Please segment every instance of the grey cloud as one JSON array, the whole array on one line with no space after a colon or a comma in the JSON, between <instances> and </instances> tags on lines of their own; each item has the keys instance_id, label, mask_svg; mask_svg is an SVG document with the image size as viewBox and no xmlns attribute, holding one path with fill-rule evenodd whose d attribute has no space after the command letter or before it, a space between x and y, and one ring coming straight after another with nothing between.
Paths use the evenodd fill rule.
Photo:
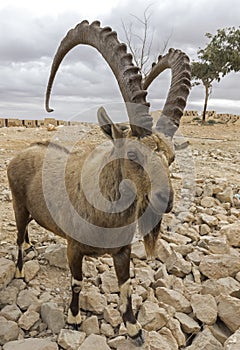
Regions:
<instances>
[{"instance_id":1,"label":"grey cloud","mask_svg":"<svg viewBox=\"0 0 240 350\"><path fill-rule=\"evenodd\" d=\"M25 62L38 59L45 56L49 58L53 56L62 38L71 27L75 26L81 19L78 14L71 12L56 16L40 17L33 17L31 13L29 12L17 9L17 10L11 8L0 11L0 53L1 51L0 61Z\"/></svg>"},{"instance_id":2,"label":"grey cloud","mask_svg":"<svg viewBox=\"0 0 240 350\"><path fill-rule=\"evenodd\" d=\"M10 9L0 11L0 117L6 115L13 117L17 115L28 118L45 116L44 105L44 95L53 56L62 38L66 35L67 31L83 20L80 13L72 11L56 16L33 17L29 12ZM221 1L217 0L203 0L195 2L188 0L178 1L162 0L158 2L136 0L122 3L113 9L111 13L100 18L103 26L109 25L118 32L121 41L125 41L121 20L127 23L134 21L134 33L139 34L142 28L139 22L134 20L133 14L141 18L148 4L153 3L148 12L152 12L149 31L154 33L151 62L163 51L164 44L168 41L168 46L182 49L192 58L196 58L196 53L198 49L206 44L207 40L204 36L206 32L214 33L219 28L235 25L239 26L239 7L238 0ZM89 119L94 113L94 121L97 105L107 104L111 101L118 102L122 101L118 86L114 77L106 63L98 52L92 48L82 46L73 49L66 57L61 65L54 84L52 93L51 104L55 109L54 115L63 118L81 115L81 111L85 110ZM230 101L239 100L239 74L233 74L214 86L211 100L222 98ZM162 109L170 81L170 72L165 72L151 85L147 98L151 103L152 109ZM200 109L203 98L203 89L200 87L192 89L188 103L188 107ZM238 107L232 108L236 113Z\"/></svg>"}]
</instances>

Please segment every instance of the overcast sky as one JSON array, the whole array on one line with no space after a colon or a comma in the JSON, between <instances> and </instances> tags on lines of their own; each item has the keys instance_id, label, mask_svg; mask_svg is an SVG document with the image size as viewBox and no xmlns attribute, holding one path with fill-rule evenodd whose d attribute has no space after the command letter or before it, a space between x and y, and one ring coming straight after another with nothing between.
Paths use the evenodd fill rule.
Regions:
<instances>
[{"instance_id":1,"label":"overcast sky","mask_svg":"<svg viewBox=\"0 0 240 350\"><path fill-rule=\"evenodd\" d=\"M163 53L164 46L178 48L186 52L191 59L196 59L199 47L204 48L208 41L204 34L208 32L215 34L217 29L232 26L240 26L240 9L239 0L150 0L89 0L85 1L77 0L42 0L37 2L30 0L0 0L0 117L15 117L30 119L49 117L44 108L44 95L53 56L61 40L69 29L85 19L92 21L99 18L103 26L109 25L118 32L118 36L121 41L125 41L122 25L122 21L127 25L133 23L134 33L141 35L141 26L134 16L142 18L145 9L150 5L148 12L151 16L149 24L149 38L153 35L152 54L154 58ZM95 121L96 110L98 106L103 105L112 109L121 104L122 100L114 76L98 52L92 48L82 46L74 49L68 54L63 62L55 80L51 101L51 106L56 110L50 116L67 120L74 119ZM240 114L240 73L232 73L213 86L213 91L210 97L208 109L213 109L220 113L224 112ZM162 109L169 86L170 73L165 71L150 87L147 99L151 104L151 110ZM204 91L203 86L192 88L186 109L202 110Z\"/></svg>"}]
</instances>

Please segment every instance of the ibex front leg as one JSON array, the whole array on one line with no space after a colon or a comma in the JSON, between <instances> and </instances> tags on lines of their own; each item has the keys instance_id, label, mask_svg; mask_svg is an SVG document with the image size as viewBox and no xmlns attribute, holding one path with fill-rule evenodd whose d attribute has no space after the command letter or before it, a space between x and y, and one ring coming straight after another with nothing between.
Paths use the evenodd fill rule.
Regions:
<instances>
[{"instance_id":1,"label":"ibex front leg","mask_svg":"<svg viewBox=\"0 0 240 350\"><path fill-rule=\"evenodd\" d=\"M82 286L82 264L83 256L84 255L79 252L78 245L72 240L68 241L67 251L68 261L72 276L72 282L71 280L72 288L72 297L69 310L68 309L68 314L67 323L71 324L76 329L77 329L81 322L81 316L79 308L79 296Z\"/></svg>"},{"instance_id":2,"label":"ibex front leg","mask_svg":"<svg viewBox=\"0 0 240 350\"><path fill-rule=\"evenodd\" d=\"M131 293L132 295L130 276L130 261L131 247L127 246L121 249L119 253L113 256L114 264L120 290L120 300L121 304L120 308L122 315L123 321L127 329L128 335L135 341L136 345L141 346L144 342L141 326L136 319L133 313L132 306L132 300Z\"/></svg>"}]
</instances>

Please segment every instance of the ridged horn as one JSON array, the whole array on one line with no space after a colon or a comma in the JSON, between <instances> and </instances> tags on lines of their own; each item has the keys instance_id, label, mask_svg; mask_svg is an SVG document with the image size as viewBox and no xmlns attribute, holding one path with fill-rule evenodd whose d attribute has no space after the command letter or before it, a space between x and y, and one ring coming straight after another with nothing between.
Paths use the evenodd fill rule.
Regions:
<instances>
[{"instance_id":1,"label":"ridged horn","mask_svg":"<svg viewBox=\"0 0 240 350\"><path fill-rule=\"evenodd\" d=\"M63 39L56 53L52 64L51 71L47 87L45 105L47 111L49 112L53 111L49 106L51 91L54 79L61 62L67 53L74 47L80 44L90 45L99 51L111 68L117 80L122 95L125 102L132 132L133 135L141 137L152 133L152 119L149 113L149 104L146 100L147 91L142 90L142 77L139 71L138 67L134 66L131 54L127 53L127 48L125 44L118 42L117 33L109 27L100 28L100 21L95 21L91 24L87 21L83 21L73 29L71 29Z\"/></svg>"},{"instance_id":2,"label":"ridged horn","mask_svg":"<svg viewBox=\"0 0 240 350\"><path fill-rule=\"evenodd\" d=\"M163 56L159 56L157 63L152 65L152 69L148 75L144 79L142 83L142 88L147 89L153 80L163 71L170 67L172 75L171 79L171 83L166 101L163 110L159 119L157 122L156 127L157 131L164 133L167 136L172 138L179 126L181 117L182 117L184 109L186 105L188 95L189 95L191 84L191 75L190 62L188 56L180 50L170 49L168 53Z\"/></svg>"}]
</instances>

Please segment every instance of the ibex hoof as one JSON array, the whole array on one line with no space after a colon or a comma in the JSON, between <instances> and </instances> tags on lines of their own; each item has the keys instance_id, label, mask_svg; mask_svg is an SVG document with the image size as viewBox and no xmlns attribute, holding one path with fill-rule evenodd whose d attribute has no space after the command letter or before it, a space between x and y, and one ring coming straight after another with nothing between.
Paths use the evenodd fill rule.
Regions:
<instances>
[{"instance_id":1,"label":"ibex hoof","mask_svg":"<svg viewBox=\"0 0 240 350\"><path fill-rule=\"evenodd\" d=\"M78 331L80 326L79 324L73 324L69 325L72 330Z\"/></svg>"},{"instance_id":2,"label":"ibex hoof","mask_svg":"<svg viewBox=\"0 0 240 350\"><path fill-rule=\"evenodd\" d=\"M24 245L24 250L25 254L27 254L33 251L34 253L35 251L35 249L33 245L28 244L26 247Z\"/></svg>"},{"instance_id":3,"label":"ibex hoof","mask_svg":"<svg viewBox=\"0 0 240 350\"><path fill-rule=\"evenodd\" d=\"M79 325L81 324L81 317L80 310L76 316L73 316L71 309L69 309L68 312L67 323L73 327L73 328L77 330Z\"/></svg>"},{"instance_id":4,"label":"ibex hoof","mask_svg":"<svg viewBox=\"0 0 240 350\"><path fill-rule=\"evenodd\" d=\"M19 270L18 266L16 269L15 276L15 278L20 279L24 279L25 275L24 272L24 268L21 269L23 270Z\"/></svg>"},{"instance_id":5,"label":"ibex hoof","mask_svg":"<svg viewBox=\"0 0 240 350\"><path fill-rule=\"evenodd\" d=\"M129 337L133 340L134 344L138 347L141 347L144 343L144 338L143 334L142 329L140 329L137 335L132 337Z\"/></svg>"}]
</instances>

